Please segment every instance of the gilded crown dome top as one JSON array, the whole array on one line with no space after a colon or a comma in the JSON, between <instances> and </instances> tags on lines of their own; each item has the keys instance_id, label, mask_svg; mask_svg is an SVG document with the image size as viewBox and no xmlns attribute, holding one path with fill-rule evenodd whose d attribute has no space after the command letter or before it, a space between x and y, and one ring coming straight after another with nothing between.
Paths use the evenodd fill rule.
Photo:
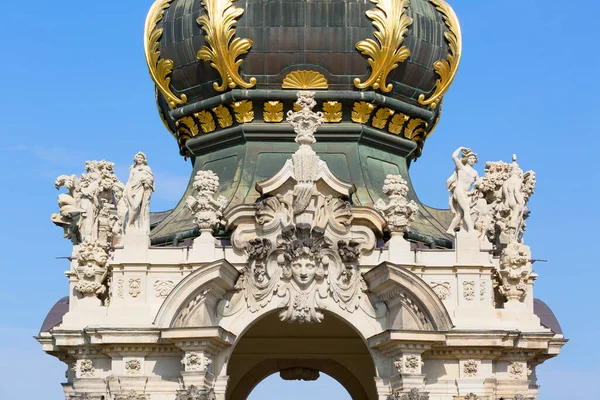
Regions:
<instances>
[{"instance_id":1,"label":"gilded crown dome top","mask_svg":"<svg viewBox=\"0 0 600 400\"><path fill-rule=\"evenodd\" d=\"M241 123L249 123L261 115L264 122L278 122L279 107L292 108L295 90L305 88L326 91L317 93L317 100L323 100L323 110L342 116L326 122L350 120L405 137L420 144L414 156L419 156L425 139L437 122L442 98L452 82L460 61L461 41L459 24L453 11L444 0L330 0L316 1L274 0L267 2L259 0L156 0L148 14L145 35L145 49L151 75L156 85L158 102L165 124L178 139L182 154L189 154L184 142L202 132L207 133ZM249 117L251 108L257 114Z\"/></svg>"}]
</instances>

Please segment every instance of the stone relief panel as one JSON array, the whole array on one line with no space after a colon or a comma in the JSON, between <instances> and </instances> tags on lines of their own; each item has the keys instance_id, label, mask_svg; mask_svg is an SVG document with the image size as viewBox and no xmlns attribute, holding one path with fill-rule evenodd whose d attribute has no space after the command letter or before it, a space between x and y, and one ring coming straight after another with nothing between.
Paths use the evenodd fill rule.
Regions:
<instances>
[{"instance_id":1,"label":"stone relief panel","mask_svg":"<svg viewBox=\"0 0 600 400\"><path fill-rule=\"evenodd\" d=\"M463 281L463 296L465 300L469 301L473 301L475 298L475 281Z\"/></svg>"},{"instance_id":2,"label":"stone relief panel","mask_svg":"<svg viewBox=\"0 0 600 400\"><path fill-rule=\"evenodd\" d=\"M201 389L193 385L192 384L189 388L177 391L176 400L215 400L215 394L213 389Z\"/></svg>"},{"instance_id":3,"label":"stone relief panel","mask_svg":"<svg viewBox=\"0 0 600 400\"><path fill-rule=\"evenodd\" d=\"M170 280L156 280L154 283L154 291L155 297L165 299L169 294L171 292L175 285L174 281Z\"/></svg>"},{"instance_id":4,"label":"stone relief panel","mask_svg":"<svg viewBox=\"0 0 600 400\"><path fill-rule=\"evenodd\" d=\"M403 355L396 358L394 364L399 374L421 374L421 369L424 364L420 355L412 354L410 355Z\"/></svg>"},{"instance_id":5,"label":"stone relief panel","mask_svg":"<svg viewBox=\"0 0 600 400\"><path fill-rule=\"evenodd\" d=\"M465 376L469 377L473 377L477 376L478 372L479 365L479 361L473 359L469 359L464 362L463 367L463 372Z\"/></svg>"},{"instance_id":6,"label":"stone relief panel","mask_svg":"<svg viewBox=\"0 0 600 400\"><path fill-rule=\"evenodd\" d=\"M422 392L415 388L413 388L407 393L397 392L392 395L388 396L388 400L429 400L429 394L426 392Z\"/></svg>"},{"instance_id":7,"label":"stone relief panel","mask_svg":"<svg viewBox=\"0 0 600 400\"><path fill-rule=\"evenodd\" d=\"M130 278L128 283L129 289L128 291L131 297L135 298L139 295L141 291L141 287L142 283L141 282L141 278Z\"/></svg>"},{"instance_id":8,"label":"stone relief panel","mask_svg":"<svg viewBox=\"0 0 600 400\"><path fill-rule=\"evenodd\" d=\"M84 359L79 361L79 365L77 377L81 377L85 378L90 377L94 377L95 373L95 369L93 363L93 361L89 359Z\"/></svg>"},{"instance_id":9,"label":"stone relief panel","mask_svg":"<svg viewBox=\"0 0 600 400\"><path fill-rule=\"evenodd\" d=\"M125 371L127 375L140 375L141 373L142 368L142 364L140 360L134 359L136 360L129 360L125 362Z\"/></svg>"},{"instance_id":10,"label":"stone relief panel","mask_svg":"<svg viewBox=\"0 0 600 400\"><path fill-rule=\"evenodd\" d=\"M519 380L522 379L527 379L526 371L526 367L522 362L518 362L516 361L511 363L508 367L508 371L511 379Z\"/></svg>"},{"instance_id":11,"label":"stone relief panel","mask_svg":"<svg viewBox=\"0 0 600 400\"><path fill-rule=\"evenodd\" d=\"M203 354L194 352L190 352L185 355L181 361L185 371L195 371L206 372L212 363L212 359Z\"/></svg>"},{"instance_id":12,"label":"stone relief panel","mask_svg":"<svg viewBox=\"0 0 600 400\"><path fill-rule=\"evenodd\" d=\"M135 390L131 390L131 391L124 393L122 393L115 395L115 400L150 400L150 396L142 394L138 394Z\"/></svg>"},{"instance_id":13,"label":"stone relief panel","mask_svg":"<svg viewBox=\"0 0 600 400\"><path fill-rule=\"evenodd\" d=\"M439 298L443 301L447 299L451 296L451 286L450 282L432 282L431 281L430 286Z\"/></svg>"}]
</instances>

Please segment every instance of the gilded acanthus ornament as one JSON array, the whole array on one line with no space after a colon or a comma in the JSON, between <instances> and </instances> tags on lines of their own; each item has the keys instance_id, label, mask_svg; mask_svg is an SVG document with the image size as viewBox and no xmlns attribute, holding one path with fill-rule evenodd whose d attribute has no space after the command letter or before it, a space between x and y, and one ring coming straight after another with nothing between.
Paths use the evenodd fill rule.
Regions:
<instances>
[{"instance_id":1,"label":"gilded acanthus ornament","mask_svg":"<svg viewBox=\"0 0 600 400\"><path fill-rule=\"evenodd\" d=\"M342 103L335 101L327 101L323 103L323 110L324 122L329 123L333 123L342 121Z\"/></svg>"},{"instance_id":2,"label":"gilded acanthus ornament","mask_svg":"<svg viewBox=\"0 0 600 400\"><path fill-rule=\"evenodd\" d=\"M423 94L420 95L418 100L421 105L428 105L431 109L435 109L440 102L443 96L447 92L455 77L459 66L462 49L462 39L459 21L453 10L447 2L443 0L429 0L442 15L445 24L448 30L444 35L448 42L449 50L449 54L446 60L439 60L434 63L434 69L439 76L434 93L428 98Z\"/></svg>"},{"instance_id":3,"label":"gilded acanthus ornament","mask_svg":"<svg viewBox=\"0 0 600 400\"><path fill-rule=\"evenodd\" d=\"M279 101L268 101L264 103L263 116L264 121L270 123L277 122L281 122L283 119L283 104Z\"/></svg>"},{"instance_id":4,"label":"gilded acanthus ornament","mask_svg":"<svg viewBox=\"0 0 600 400\"><path fill-rule=\"evenodd\" d=\"M401 133L404 128L406 123L407 123L410 118L409 116L401 113L398 113L393 116L388 127L389 132L397 135Z\"/></svg>"},{"instance_id":5,"label":"gilded acanthus ornament","mask_svg":"<svg viewBox=\"0 0 600 400\"><path fill-rule=\"evenodd\" d=\"M234 0L203 0L202 4L207 12L199 17L197 21L205 32L205 39L209 46L204 46L197 52L197 58L205 61L209 61L211 66L217 70L221 76L222 81L220 85L215 81L213 85L214 89L220 92L240 86L247 89L253 87L256 83L256 78L252 77L249 82L245 82L238 71L244 59L237 59L248 52L252 45L252 41L246 38L235 37L237 20L243 13L244 9L233 6Z\"/></svg>"},{"instance_id":6,"label":"gilded acanthus ornament","mask_svg":"<svg viewBox=\"0 0 600 400\"><path fill-rule=\"evenodd\" d=\"M356 48L364 55L368 57L368 61L371 67L371 76L363 83L360 78L354 78L354 85L361 90L371 87L375 90L379 89L384 92L391 92L393 85L387 83L387 75L410 56L411 52L406 46L402 46L404 37L413 21L407 14L406 10L409 4L409 0L370 0L377 8L366 11L367 17L372 20L375 31L374 35L377 40L367 39L357 43Z\"/></svg>"},{"instance_id":7,"label":"gilded acanthus ornament","mask_svg":"<svg viewBox=\"0 0 600 400\"><path fill-rule=\"evenodd\" d=\"M200 122L200 124L201 128L204 133L208 133L214 131L216 128L216 126L213 115L208 111L204 110L199 112L194 114L194 115Z\"/></svg>"},{"instance_id":8,"label":"gilded acanthus ornament","mask_svg":"<svg viewBox=\"0 0 600 400\"><path fill-rule=\"evenodd\" d=\"M193 186L196 191L195 196L189 196L186 200L186 205L191 211L195 218L195 222L200 228L202 232L211 232L217 225L222 222L223 211L228 204L228 200L223 196L215 197L219 189L219 177L213 172L208 170L206 171L198 171L194 179Z\"/></svg>"},{"instance_id":9,"label":"gilded acanthus ornament","mask_svg":"<svg viewBox=\"0 0 600 400\"><path fill-rule=\"evenodd\" d=\"M231 114L229 110L226 106L222 105L218 105L218 106L212 109L212 110L215 114L217 116L217 120L221 128L225 128L231 126L233 123L233 119Z\"/></svg>"},{"instance_id":10,"label":"gilded acanthus ornament","mask_svg":"<svg viewBox=\"0 0 600 400\"><path fill-rule=\"evenodd\" d=\"M384 129L387 124L388 120L394 113L394 111L389 108L379 108L375 114L373 118L372 123L373 127L380 129Z\"/></svg>"},{"instance_id":11,"label":"gilded acanthus ornament","mask_svg":"<svg viewBox=\"0 0 600 400\"><path fill-rule=\"evenodd\" d=\"M144 34L144 48L146 60L152 80L155 82L157 88L167 101L171 109L172 109L187 102L187 98L184 94L179 97L173 93L170 87L170 77L173 67L173 61L168 59L160 59L159 41L163 33L163 28L158 28L158 24L162 19L166 9L169 8L173 0L157 0L152 6L147 16Z\"/></svg>"},{"instance_id":12,"label":"gilded acanthus ornament","mask_svg":"<svg viewBox=\"0 0 600 400\"><path fill-rule=\"evenodd\" d=\"M387 229L393 234L401 234L407 232L410 226L414 220L415 216L418 211L418 205L412 200L408 201L407 196L409 190L407 182L399 175L388 175L384 181L383 192L390 198L388 203L380 199L376 202L374 206L384 217L387 223Z\"/></svg>"},{"instance_id":13,"label":"gilded acanthus ornament","mask_svg":"<svg viewBox=\"0 0 600 400\"><path fill-rule=\"evenodd\" d=\"M237 123L245 123L252 122L254 119L253 103L249 100L242 100L231 103L235 116Z\"/></svg>"},{"instance_id":14,"label":"gilded acanthus ornament","mask_svg":"<svg viewBox=\"0 0 600 400\"><path fill-rule=\"evenodd\" d=\"M455 171L446 182L447 189L450 193L450 198L449 202L451 210L455 215L447 231L450 234L454 234L455 229L460 227L467 232L474 232L474 224L471 215L471 203L470 198L471 186L475 183L478 178L478 172L472 167L478 160L477 155L470 149L464 147L460 147L451 155L455 165ZM462 154L459 160L459 154Z\"/></svg>"},{"instance_id":15,"label":"gilded acanthus ornament","mask_svg":"<svg viewBox=\"0 0 600 400\"><path fill-rule=\"evenodd\" d=\"M363 101L359 102L355 102L353 108L351 115L352 121L358 123L362 124L366 124L370 118L371 114L376 107L376 106L370 103Z\"/></svg>"}]
</instances>

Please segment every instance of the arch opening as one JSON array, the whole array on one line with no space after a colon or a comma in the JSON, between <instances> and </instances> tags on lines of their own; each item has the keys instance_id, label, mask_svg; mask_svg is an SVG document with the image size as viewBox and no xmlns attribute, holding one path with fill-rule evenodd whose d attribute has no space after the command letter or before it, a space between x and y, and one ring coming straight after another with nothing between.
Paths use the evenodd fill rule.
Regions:
<instances>
[{"instance_id":1,"label":"arch opening","mask_svg":"<svg viewBox=\"0 0 600 400\"><path fill-rule=\"evenodd\" d=\"M376 374L375 366L370 352L363 339L352 327L333 314L328 312L321 324L292 324L279 321L278 312L272 312L257 321L242 335L231 354L227 367L228 383L227 400L246 400L257 385L273 374L284 372L286 379L314 378L316 372L328 375L342 386L352 399L361 400L376 400L377 396L374 378Z\"/></svg>"},{"instance_id":2,"label":"arch opening","mask_svg":"<svg viewBox=\"0 0 600 400\"><path fill-rule=\"evenodd\" d=\"M281 378L279 373L274 373L261 381L257 385L251 392L246 400L262 400L277 396L272 393L285 393L285 397L277 395L278 398L284 398L287 400L304 400L308 398L312 400L327 400L331 399L344 400L353 400L348 391L336 380L322 371L316 381L288 380Z\"/></svg>"}]
</instances>

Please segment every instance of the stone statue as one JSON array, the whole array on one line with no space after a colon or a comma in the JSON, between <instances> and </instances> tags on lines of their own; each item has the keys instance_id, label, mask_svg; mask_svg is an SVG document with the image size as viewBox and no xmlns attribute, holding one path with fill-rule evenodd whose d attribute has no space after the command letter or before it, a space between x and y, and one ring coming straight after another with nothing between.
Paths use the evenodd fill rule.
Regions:
<instances>
[{"instance_id":1,"label":"stone statue","mask_svg":"<svg viewBox=\"0 0 600 400\"><path fill-rule=\"evenodd\" d=\"M450 195L450 208L455 215L447 231L450 234L454 234L455 229L462 223L462 227L466 231L471 233L474 229L474 225L471 217L470 204L471 203L470 196L471 187L478 178L478 173L472 166L478 162L477 155L470 149L463 147L459 147L452 155L456 168L454 173L446 182ZM461 159L458 158L462 152Z\"/></svg>"},{"instance_id":2,"label":"stone statue","mask_svg":"<svg viewBox=\"0 0 600 400\"><path fill-rule=\"evenodd\" d=\"M196 191L196 196L189 196L186 200L186 205L192 212L195 218L195 222L200 228L202 232L211 232L216 225L222 222L223 211L228 204L228 200L223 196L216 197L219 187L219 177L213 172L208 170L206 171L198 171L194 179L193 187Z\"/></svg>"},{"instance_id":3,"label":"stone statue","mask_svg":"<svg viewBox=\"0 0 600 400\"><path fill-rule=\"evenodd\" d=\"M383 191L389 198L389 203L386 204L381 198L374 205L377 210L385 217L388 229L392 235L399 233L407 232L410 226L414 221L418 208L417 204L413 201L408 201L407 196L409 190L407 182L399 175L387 175L383 187Z\"/></svg>"},{"instance_id":4,"label":"stone statue","mask_svg":"<svg viewBox=\"0 0 600 400\"><path fill-rule=\"evenodd\" d=\"M130 168L130 175L123 194L127 207L127 216L128 214L127 228L139 228L145 230L149 230L150 223L149 218L149 207L151 195L154 190L154 178L151 170L147 162L146 155L139 151L134 158L134 163Z\"/></svg>"}]
</instances>

